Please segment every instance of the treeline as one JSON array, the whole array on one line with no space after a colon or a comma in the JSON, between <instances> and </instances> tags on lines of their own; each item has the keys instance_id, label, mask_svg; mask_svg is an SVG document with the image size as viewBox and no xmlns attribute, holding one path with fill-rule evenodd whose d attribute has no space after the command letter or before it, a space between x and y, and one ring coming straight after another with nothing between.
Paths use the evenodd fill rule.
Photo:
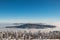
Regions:
<instances>
[{"instance_id":1,"label":"treeline","mask_svg":"<svg viewBox=\"0 0 60 40\"><path fill-rule=\"evenodd\" d=\"M20 31L16 32L10 31L12 32L6 31L2 32L0 32L0 39L6 38L7 40L7 38L12 39L60 39L60 31L54 31L46 32L48 33L37 31L39 32L34 32L34 33L30 31L29 32L25 31L24 32Z\"/></svg>"}]
</instances>

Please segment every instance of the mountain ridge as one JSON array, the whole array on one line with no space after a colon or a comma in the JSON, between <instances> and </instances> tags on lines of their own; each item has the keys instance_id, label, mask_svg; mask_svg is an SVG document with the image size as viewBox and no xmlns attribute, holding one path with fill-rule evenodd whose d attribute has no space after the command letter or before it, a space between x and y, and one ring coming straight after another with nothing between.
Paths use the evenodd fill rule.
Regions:
<instances>
[{"instance_id":1,"label":"mountain ridge","mask_svg":"<svg viewBox=\"0 0 60 40\"><path fill-rule=\"evenodd\" d=\"M57 26L51 25L50 25L38 24L27 23L25 24L24 24L16 26L6 26L6 28L53 28Z\"/></svg>"}]
</instances>

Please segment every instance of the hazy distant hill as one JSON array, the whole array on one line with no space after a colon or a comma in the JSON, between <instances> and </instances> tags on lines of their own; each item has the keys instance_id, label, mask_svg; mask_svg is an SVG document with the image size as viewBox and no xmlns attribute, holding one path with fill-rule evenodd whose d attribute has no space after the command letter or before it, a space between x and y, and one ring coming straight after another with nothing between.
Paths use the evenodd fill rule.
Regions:
<instances>
[{"instance_id":1,"label":"hazy distant hill","mask_svg":"<svg viewBox=\"0 0 60 40\"><path fill-rule=\"evenodd\" d=\"M5 28L52 28L57 27L53 25L49 25L39 24L35 24L27 23L25 24L24 24L16 26L8 26Z\"/></svg>"}]
</instances>

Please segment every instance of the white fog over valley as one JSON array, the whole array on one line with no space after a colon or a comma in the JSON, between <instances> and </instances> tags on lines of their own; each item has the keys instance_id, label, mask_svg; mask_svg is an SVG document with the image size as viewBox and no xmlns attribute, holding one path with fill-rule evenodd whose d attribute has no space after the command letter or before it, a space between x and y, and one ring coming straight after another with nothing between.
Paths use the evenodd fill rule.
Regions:
<instances>
[{"instance_id":1,"label":"white fog over valley","mask_svg":"<svg viewBox=\"0 0 60 40\"><path fill-rule=\"evenodd\" d=\"M10 31L17 31L21 30L26 31L24 30L28 31L32 31L33 29L33 32L38 32L36 31L41 30L43 32L55 31L60 31L60 26L55 25L57 26L54 28L48 28L42 29L38 29L30 28L32 29L27 29L15 28L4 28L7 26L18 26L24 24L22 23L0 23L0 31L7 31L7 30ZM45 25L47 25L46 23ZM41 24L41 23L40 22L40 24ZM42 22L42 24L43 24L43 23ZM49 25L50 25L50 24L49 23ZM4 29L5 30L3 30L3 29Z\"/></svg>"}]
</instances>

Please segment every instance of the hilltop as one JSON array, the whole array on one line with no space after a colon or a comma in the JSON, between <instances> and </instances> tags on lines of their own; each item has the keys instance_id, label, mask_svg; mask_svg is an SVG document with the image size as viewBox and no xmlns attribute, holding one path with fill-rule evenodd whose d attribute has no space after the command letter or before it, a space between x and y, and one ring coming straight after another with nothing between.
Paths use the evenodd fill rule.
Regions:
<instances>
[{"instance_id":1,"label":"hilltop","mask_svg":"<svg viewBox=\"0 0 60 40\"><path fill-rule=\"evenodd\" d=\"M27 24L23 24L15 26L6 26L6 28L39 28L37 29L43 28L41 29L46 28L53 28L57 26L51 25L40 24L34 23L36 24L32 23L25 23Z\"/></svg>"}]
</instances>

